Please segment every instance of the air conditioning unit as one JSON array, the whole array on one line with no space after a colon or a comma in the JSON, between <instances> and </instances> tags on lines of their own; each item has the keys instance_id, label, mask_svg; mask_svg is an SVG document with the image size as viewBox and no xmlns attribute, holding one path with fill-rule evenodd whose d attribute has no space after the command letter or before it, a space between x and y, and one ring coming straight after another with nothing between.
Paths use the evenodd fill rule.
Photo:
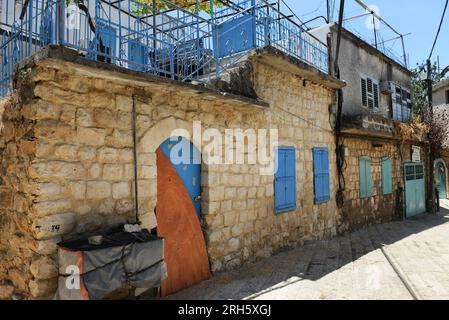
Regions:
<instances>
[{"instance_id":1,"label":"air conditioning unit","mask_svg":"<svg viewBox=\"0 0 449 320\"><path fill-rule=\"evenodd\" d=\"M391 94L395 92L395 85L393 81L381 81L380 86L381 92L384 94Z\"/></svg>"}]
</instances>

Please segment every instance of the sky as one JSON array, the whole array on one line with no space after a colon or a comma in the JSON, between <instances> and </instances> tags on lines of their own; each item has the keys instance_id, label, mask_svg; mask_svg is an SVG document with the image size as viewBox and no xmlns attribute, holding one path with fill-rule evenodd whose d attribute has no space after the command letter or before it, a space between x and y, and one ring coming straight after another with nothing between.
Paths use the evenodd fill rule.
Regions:
<instances>
[{"instance_id":1,"label":"sky","mask_svg":"<svg viewBox=\"0 0 449 320\"><path fill-rule=\"evenodd\" d=\"M367 5L373 5L377 7L381 17L399 32L403 34L412 33L404 38L409 60L409 68L413 68L420 63L428 58L441 17L446 0L362 0ZM326 15L326 0L284 0L302 21L306 21L320 15ZM438 55L441 69L449 65L449 7L431 60L437 60ZM345 25L348 29L363 36L368 41L374 44L374 35L371 20L367 23L367 17L363 17L351 21ZM345 17L348 18L362 14L366 11L353 0L346 0ZM397 57L403 56L401 43L399 39L385 43L385 47L392 50ZM386 26L381 23L379 28L380 38L386 40L396 37ZM338 19L338 11L339 1L335 0L336 6L334 13L334 21ZM307 25L311 27L322 24L324 20L318 20Z\"/></svg>"}]
</instances>

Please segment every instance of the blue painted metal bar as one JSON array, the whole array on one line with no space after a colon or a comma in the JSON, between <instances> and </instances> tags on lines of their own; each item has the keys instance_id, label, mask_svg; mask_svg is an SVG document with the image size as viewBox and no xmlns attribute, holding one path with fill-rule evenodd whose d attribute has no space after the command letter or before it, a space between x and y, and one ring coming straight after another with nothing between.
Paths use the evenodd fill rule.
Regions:
<instances>
[{"instance_id":1,"label":"blue painted metal bar","mask_svg":"<svg viewBox=\"0 0 449 320\"><path fill-rule=\"evenodd\" d=\"M290 55L314 66L323 72L328 72L328 56L327 47L302 29L275 6L265 0L236 0L226 5L209 0L210 12L200 12L200 1L196 0L190 8L181 7L167 0L145 2L138 0L30 0L27 8L17 6L18 11L24 11L22 19L16 9L15 0L5 0L6 16L1 17L7 21L0 21L4 32L0 44L1 64L0 95L4 96L11 91L11 81L13 65L49 44L57 44L74 49L87 58L114 64L131 69L181 81L197 79L206 81L213 76L218 77L252 49L271 45Z\"/></svg>"}]
</instances>

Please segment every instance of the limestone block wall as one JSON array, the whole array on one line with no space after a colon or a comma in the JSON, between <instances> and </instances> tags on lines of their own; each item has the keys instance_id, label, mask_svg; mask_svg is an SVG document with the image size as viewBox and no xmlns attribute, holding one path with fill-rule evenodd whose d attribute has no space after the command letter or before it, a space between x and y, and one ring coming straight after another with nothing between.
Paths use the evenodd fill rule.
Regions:
<instances>
[{"instance_id":1,"label":"limestone block wall","mask_svg":"<svg viewBox=\"0 0 449 320\"><path fill-rule=\"evenodd\" d=\"M17 298L23 296L19 293L24 293L48 286L55 290L54 282L48 283L45 278L55 278L56 269L53 264L45 264L45 273L37 275L43 280L33 279L30 269L33 260L38 254L44 257L51 252L52 243L49 242L45 249L40 246L33 236L29 211L33 204L33 195L36 191L35 184L28 174L28 170L35 156L36 143L30 133L34 125L31 120L22 117L23 108L16 96L1 101L0 106L1 121L0 126L0 226L0 299L10 298L15 290ZM37 273L40 269L40 262L35 262L33 270Z\"/></svg>"},{"instance_id":2,"label":"limestone block wall","mask_svg":"<svg viewBox=\"0 0 449 320\"><path fill-rule=\"evenodd\" d=\"M372 224L390 221L393 219L402 217L402 209L396 205L397 196L403 197L398 188L403 188L402 159L396 142L381 142L373 140L346 137L343 141L344 145L347 149L347 154L345 158L346 164L344 175L346 186L344 194L345 198L344 206L342 209L343 224L341 226L341 231L352 231ZM359 158L363 156L367 156L371 157L371 171L373 188L371 198L360 198ZM391 157L393 162L393 193L388 195L382 195L382 188L381 157Z\"/></svg>"},{"instance_id":3,"label":"limestone block wall","mask_svg":"<svg viewBox=\"0 0 449 320\"><path fill-rule=\"evenodd\" d=\"M246 262L271 255L280 248L297 245L309 240L330 237L336 234L340 215L335 203L335 144L328 111L333 99L333 91L310 82L305 85L302 79L285 72L278 72L270 67L259 63L254 63L254 88L258 96L271 104L268 109L259 111L256 118L245 123L245 127L274 128L279 129L279 146L292 146L296 148L297 194L297 209L292 212L276 214L274 208L274 176L260 176L257 167L240 165L209 167L209 179L203 182L204 190L209 190L209 202L205 202L205 219L209 253L213 271L232 268ZM311 150L315 147L329 147L329 156L331 179L331 200L324 204L314 205L313 174L313 154ZM236 121L235 125L241 126L243 121Z\"/></svg>"},{"instance_id":4,"label":"limestone block wall","mask_svg":"<svg viewBox=\"0 0 449 320\"><path fill-rule=\"evenodd\" d=\"M163 81L156 82L104 68L49 58L35 61L18 72L15 93L7 103L2 116L3 126L0 142L1 165L0 204L0 279L4 292L29 297L49 297L56 289L57 266L56 256L57 242L107 230L135 220L134 194L133 121L133 107L136 111L137 161L139 219L146 228L156 228L157 180L156 151L160 144L177 130L191 140L193 121L201 121L203 129L213 128L224 134L227 128L279 130L279 145L297 147L297 211L277 215L274 210L274 176L260 176L258 165L202 165L202 223L212 271L232 269L250 261L270 255L284 247L297 245L309 240L334 236L337 232L340 215L335 203L335 149L329 109L334 99L333 90L259 63L254 62L253 84L258 96L270 105L263 107L227 98L223 95L194 90L189 86ZM329 147L331 180L331 201L315 206L313 190L313 147Z\"/></svg>"}]
</instances>

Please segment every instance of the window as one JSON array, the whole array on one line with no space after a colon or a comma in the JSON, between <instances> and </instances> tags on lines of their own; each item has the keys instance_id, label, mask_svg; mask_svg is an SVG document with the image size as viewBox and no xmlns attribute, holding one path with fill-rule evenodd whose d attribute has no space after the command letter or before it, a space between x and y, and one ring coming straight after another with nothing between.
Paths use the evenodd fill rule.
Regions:
<instances>
[{"instance_id":1,"label":"window","mask_svg":"<svg viewBox=\"0 0 449 320\"><path fill-rule=\"evenodd\" d=\"M366 198L371 196L372 194L372 187L371 166L371 158L369 157L364 156L364 157L359 158L359 168L360 197L362 198Z\"/></svg>"},{"instance_id":2,"label":"window","mask_svg":"<svg viewBox=\"0 0 449 320\"><path fill-rule=\"evenodd\" d=\"M391 194L393 192L392 185L392 159L389 157L383 157L381 161L382 165L382 191L383 195Z\"/></svg>"},{"instance_id":3,"label":"window","mask_svg":"<svg viewBox=\"0 0 449 320\"><path fill-rule=\"evenodd\" d=\"M279 147L277 150L275 159L277 170L275 174L274 188L275 198L275 209L276 213L280 213L284 212L293 211L296 209L296 152L294 147Z\"/></svg>"},{"instance_id":4,"label":"window","mask_svg":"<svg viewBox=\"0 0 449 320\"><path fill-rule=\"evenodd\" d=\"M370 108L368 109L378 109L379 107L379 86L378 82L370 78L366 77L362 77L361 80L362 106Z\"/></svg>"},{"instance_id":5,"label":"window","mask_svg":"<svg viewBox=\"0 0 449 320\"><path fill-rule=\"evenodd\" d=\"M330 200L330 194L329 171L329 165L328 148L313 148L314 178L314 184L315 204L319 204L327 202Z\"/></svg>"},{"instance_id":6,"label":"window","mask_svg":"<svg viewBox=\"0 0 449 320\"><path fill-rule=\"evenodd\" d=\"M392 94L392 113L393 119L398 121L405 122L409 120L411 116L412 106L411 98L411 94L409 90L401 87L397 85L394 85L394 91Z\"/></svg>"},{"instance_id":7,"label":"window","mask_svg":"<svg viewBox=\"0 0 449 320\"><path fill-rule=\"evenodd\" d=\"M449 91L448 89L445 93L446 103L447 104L449 104Z\"/></svg>"}]
</instances>

